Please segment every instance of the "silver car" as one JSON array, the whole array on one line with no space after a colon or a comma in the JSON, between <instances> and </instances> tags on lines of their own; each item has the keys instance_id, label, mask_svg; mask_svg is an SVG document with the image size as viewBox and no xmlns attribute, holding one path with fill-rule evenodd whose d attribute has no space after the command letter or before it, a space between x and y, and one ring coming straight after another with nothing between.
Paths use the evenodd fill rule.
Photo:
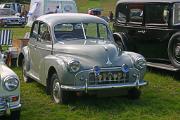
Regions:
<instances>
[{"instance_id":1,"label":"silver car","mask_svg":"<svg viewBox=\"0 0 180 120\"><path fill-rule=\"evenodd\" d=\"M20 116L20 110L21 106L20 101L20 83L18 78L16 74L9 68L5 65L2 59L2 55L0 52L0 117L5 116L3 115L9 114L10 116L10 120L19 120Z\"/></svg>"},{"instance_id":2,"label":"silver car","mask_svg":"<svg viewBox=\"0 0 180 120\"><path fill-rule=\"evenodd\" d=\"M42 16L37 19L33 24L30 35L28 46L24 47L19 55L18 61L18 65L23 67L24 82L29 82L32 78L46 87L47 93L51 95L55 103L66 103L72 93L76 93L79 95L84 93L89 94L96 94L100 91L122 90L124 87L128 91L128 95L133 98L138 98L141 92L138 88L147 84L143 79L146 69L146 62L143 56L132 52L128 52L122 51L117 46L114 41L112 33L110 30L106 21L98 17L86 14L69 13L67 14L51 14Z\"/></svg>"}]
</instances>

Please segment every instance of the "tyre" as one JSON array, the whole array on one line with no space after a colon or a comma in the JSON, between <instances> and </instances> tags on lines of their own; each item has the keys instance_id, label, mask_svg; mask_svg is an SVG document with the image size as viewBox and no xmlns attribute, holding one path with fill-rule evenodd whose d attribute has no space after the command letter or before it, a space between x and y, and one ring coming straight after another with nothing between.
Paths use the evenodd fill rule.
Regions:
<instances>
[{"instance_id":1,"label":"tyre","mask_svg":"<svg viewBox=\"0 0 180 120\"><path fill-rule=\"evenodd\" d=\"M168 52L169 60L171 61L172 65L178 68L180 68L180 33L175 33L170 39L168 46Z\"/></svg>"},{"instance_id":2,"label":"tyre","mask_svg":"<svg viewBox=\"0 0 180 120\"><path fill-rule=\"evenodd\" d=\"M25 61L23 58L22 63L22 78L25 83L31 82L32 81L31 78L29 78L26 74L27 71Z\"/></svg>"},{"instance_id":3,"label":"tyre","mask_svg":"<svg viewBox=\"0 0 180 120\"><path fill-rule=\"evenodd\" d=\"M12 111L10 115L10 120L20 120L20 110L15 110L17 111Z\"/></svg>"},{"instance_id":4,"label":"tyre","mask_svg":"<svg viewBox=\"0 0 180 120\"><path fill-rule=\"evenodd\" d=\"M134 99L132 100L136 99L139 99L141 95L141 93L140 89L136 88L132 88L128 90L128 98L130 99Z\"/></svg>"},{"instance_id":5,"label":"tyre","mask_svg":"<svg viewBox=\"0 0 180 120\"><path fill-rule=\"evenodd\" d=\"M50 86L51 90L51 96L54 102L58 104L62 104L60 103L64 104L68 103L69 97L68 96L68 92L62 90L61 87L60 81L56 73L54 73L51 78L51 88Z\"/></svg>"},{"instance_id":6,"label":"tyre","mask_svg":"<svg viewBox=\"0 0 180 120\"><path fill-rule=\"evenodd\" d=\"M122 51L125 51L125 48L121 40L117 40L116 42L119 48L121 48Z\"/></svg>"}]
</instances>

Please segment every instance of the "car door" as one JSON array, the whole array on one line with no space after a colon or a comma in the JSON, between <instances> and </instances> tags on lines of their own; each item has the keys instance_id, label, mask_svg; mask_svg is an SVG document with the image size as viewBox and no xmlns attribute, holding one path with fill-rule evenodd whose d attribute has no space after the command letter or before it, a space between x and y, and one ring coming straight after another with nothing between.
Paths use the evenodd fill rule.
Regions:
<instances>
[{"instance_id":1,"label":"car door","mask_svg":"<svg viewBox=\"0 0 180 120\"><path fill-rule=\"evenodd\" d=\"M169 27L169 15L170 11L169 6L167 3L148 3L150 4L146 4L145 9L145 18L146 34L145 32L146 38L144 42L144 46L145 50L144 51L144 55L149 59L153 59L162 58L160 59L168 58L167 50L168 46L168 42L170 38L170 35L172 30L167 28ZM155 53L157 54L154 54Z\"/></svg>"},{"instance_id":2,"label":"car door","mask_svg":"<svg viewBox=\"0 0 180 120\"><path fill-rule=\"evenodd\" d=\"M126 26L128 31L127 32L130 40L131 40L130 44L132 44L131 50L139 53L142 54L142 51L138 49L140 48L144 45L142 44L144 40L145 38L146 40L145 32L146 34L146 30L144 24L144 4L140 3L135 3L131 4L131 3L127 5L128 15L127 22L127 26Z\"/></svg>"},{"instance_id":3,"label":"car door","mask_svg":"<svg viewBox=\"0 0 180 120\"><path fill-rule=\"evenodd\" d=\"M29 56L30 64L30 73L31 73L33 77L37 78L38 74L37 73L37 64L36 62L38 61L37 56L39 56L37 52L37 44L39 37L39 22L37 21L36 20L33 24L31 31L30 38L28 45L29 50L29 54L30 58Z\"/></svg>"},{"instance_id":4,"label":"car door","mask_svg":"<svg viewBox=\"0 0 180 120\"><path fill-rule=\"evenodd\" d=\"M41 81L43 79L41 79L44 74L45 62L44 64L45 60L45 57L51 54L52 50L52 40L50 34L49 26L45 23L41 22L39 22L39 40L37 42L37 47L36 51L38 55L36 58L36 60L37 60L35 64L36 64L36 72L38 75L39 80Z\"/></svg>"}]
</instances>

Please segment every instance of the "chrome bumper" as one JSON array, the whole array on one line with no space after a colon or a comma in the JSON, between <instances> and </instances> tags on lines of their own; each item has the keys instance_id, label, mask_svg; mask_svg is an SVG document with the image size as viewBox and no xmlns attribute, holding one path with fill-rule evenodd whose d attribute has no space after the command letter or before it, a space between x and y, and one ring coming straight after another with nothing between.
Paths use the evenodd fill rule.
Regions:
<instances>
[{"instance_id":1,"label":"chrome bumper","mask_svg":"<svg viewBox=\"0 0 180 120\"><path fill-rule=\"evenodd\" d=\"M20 110L21 106L21 104L20 103L16 105L10 105L10 102L6 101L4 102L0 102L0 116L6 114L10 114L11 110L12 111Z\"/></svg>"},{"instance_id":2,"label":"chrome bumper","mask_svg":"<svg viewBox=\"0 0 180 120\"><path fill-rule=\"evenodd\" d=\"M114 84L98 85L91 85L87 86L89 85L81 86L73 86L61 85L61 87L63 90L72 91L85 91L87 93L88 91L99 90L111 89L116 88L122 88L135 87L139 87L144 86L148 84L148 82L143 80L141 81L137 80L133 83L118 84Z\"/></svg>"}]
</instances>

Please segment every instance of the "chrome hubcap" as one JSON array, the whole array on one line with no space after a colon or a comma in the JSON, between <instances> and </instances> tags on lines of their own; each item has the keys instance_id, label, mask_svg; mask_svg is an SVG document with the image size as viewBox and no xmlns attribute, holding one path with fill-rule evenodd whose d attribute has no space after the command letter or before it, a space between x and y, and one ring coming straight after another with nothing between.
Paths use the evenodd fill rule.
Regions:
<instances>
[{"instance_id":1,"label":"chrome hubcap","mask_svg":"<svg viewBox=\"0 0 180 120\"><path fill-rule=\"evenodd\" d=\"M175 56L176 58L180 58L180 46L176 46L175 49Z\"/></svg>"},{"instance_id":2,"label":"chrome hubcap","mask_svg":"<svg viewBox=\"0 0 180 120\"><path fill-rule=\"evenodd\" d=\"M56 80L55 79L53 86L53 97L56 103L59 103L60 101L60 93L61 95L60 90L60 85L58 81Z\"/></svg>"}]
</instances>

